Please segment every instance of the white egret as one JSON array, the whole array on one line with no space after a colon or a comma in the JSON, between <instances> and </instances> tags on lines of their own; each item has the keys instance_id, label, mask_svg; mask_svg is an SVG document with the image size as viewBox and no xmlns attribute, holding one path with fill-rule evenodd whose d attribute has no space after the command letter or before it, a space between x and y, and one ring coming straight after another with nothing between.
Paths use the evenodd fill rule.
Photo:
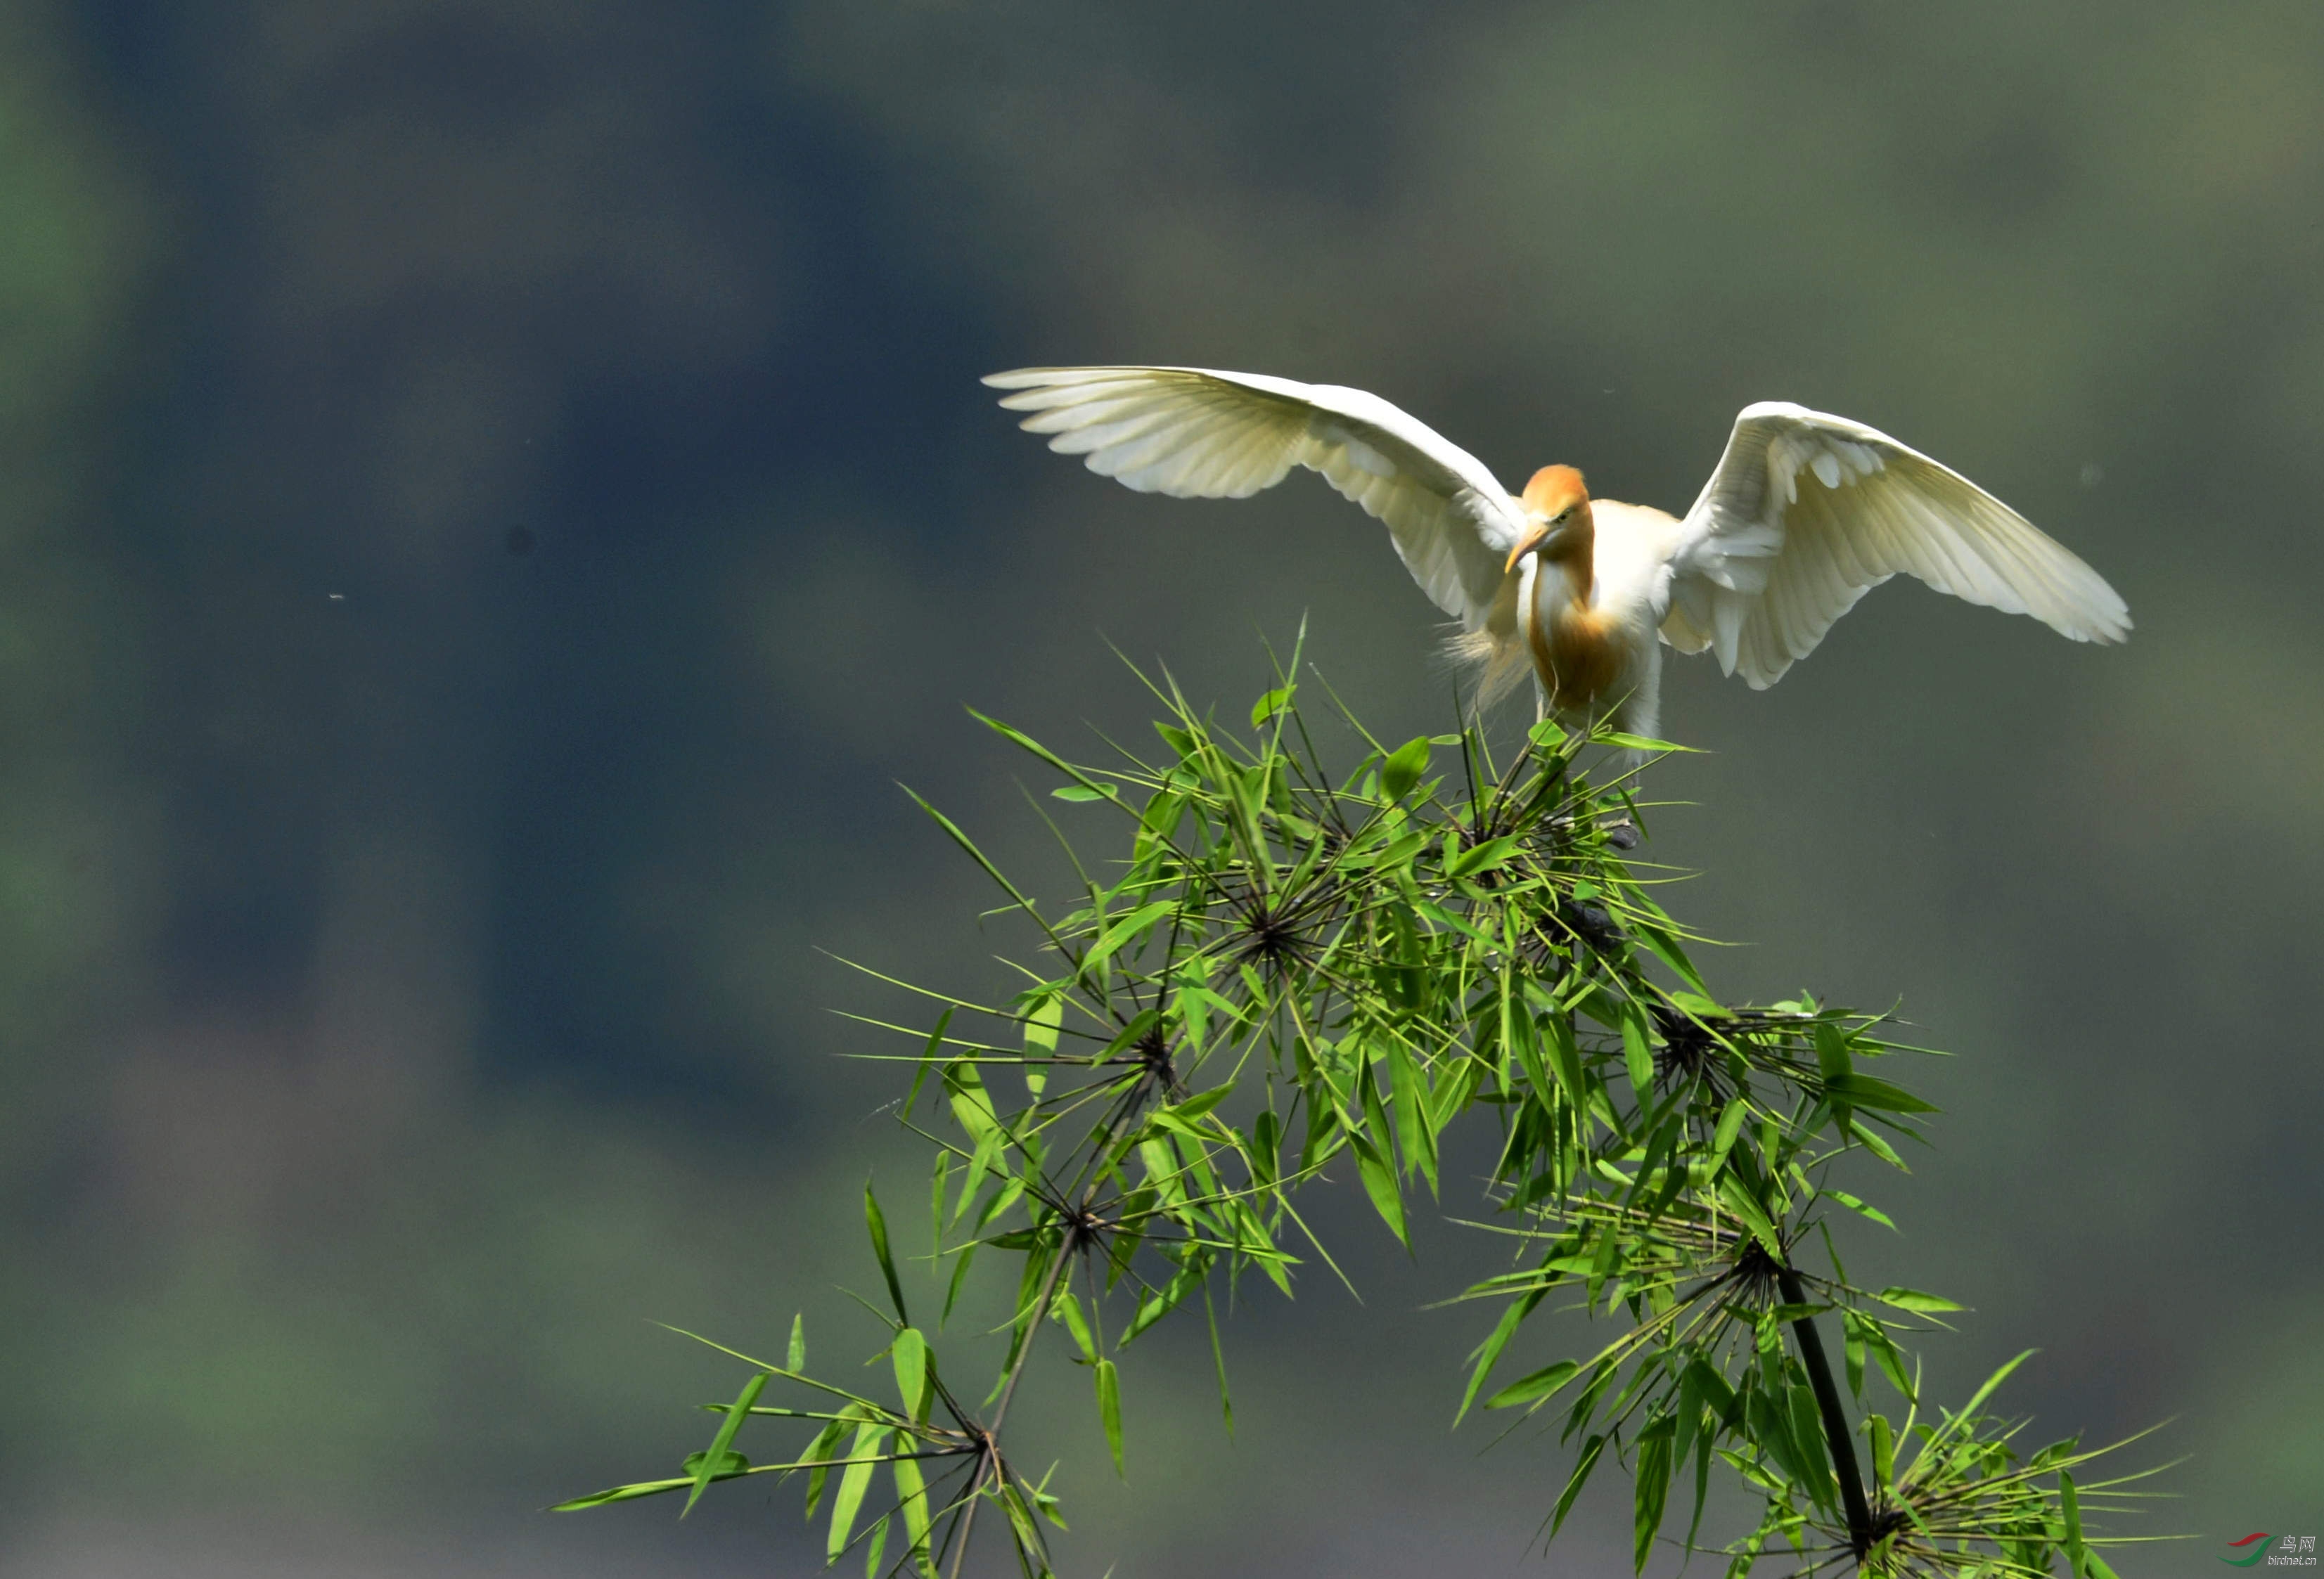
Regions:
<instances>
[{"instance_id":1,"label":"white egret","mask_svg":"<svg viewBox=\"0 0 2324 1579\"><path fill-rule=\"evenodd\" d=\"M1451 649L1480 670L1480 701L1501 695L1531 667L1544 708L1572 726L1603 718L1633 735L1656 734L1662 642L1686 653L1714 650L1724 671L1764 690L1808 653L1867 591L1901 572L1971 602L2034 617L2072 640L2118 643L2132 627L2125 601L2082 560L1960 474L1863 424L1781 401L1751 404L1739 414L1723 455L1686 516L1590 496L1576 469L1544 466L1515 497L1476 459L1397 407L1363 390L1254 374L1171 367L1024 368L985 377L1031 432L1134 490L1201 498L1248 497L1305 465L1385 524L1406 566L1436 604L1461 622Z\"/></svg>"}]
</instances>

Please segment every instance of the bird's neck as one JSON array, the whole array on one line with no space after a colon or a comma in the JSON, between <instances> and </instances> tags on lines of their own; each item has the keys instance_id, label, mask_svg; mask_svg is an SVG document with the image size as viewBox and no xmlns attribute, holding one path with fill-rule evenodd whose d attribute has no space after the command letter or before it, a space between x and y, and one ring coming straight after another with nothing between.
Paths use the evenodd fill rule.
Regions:
<instances>
[{"instance_id":1,"label":"bird's neck","mask_svg":"<svg viewBox=\"0 0 2324 1579\"><path fill-rule=\"evenodd\" d=\"M1586 500L1577 507L1567 528L1554 549L1545 551L1541 556L1563 572L1571 601L1576 609L1588 609L1594 583L1594 523L1591 505Z\"/></svg>"}]
</instances>

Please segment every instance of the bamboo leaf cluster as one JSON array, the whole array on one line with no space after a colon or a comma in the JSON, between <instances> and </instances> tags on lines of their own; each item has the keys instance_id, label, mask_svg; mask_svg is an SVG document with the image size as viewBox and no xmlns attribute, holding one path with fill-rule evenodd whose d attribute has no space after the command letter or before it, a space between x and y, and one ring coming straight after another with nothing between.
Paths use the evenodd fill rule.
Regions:
<instances>
[{"instance_id":1,"label":"bamboo leaf cluster","mask_svg":"<svg viewBox=\"0 0 2324 1579\"><path fill-rule=\"evenodd\" d=\"M1200 1311L1232 1429L1221 1308L1254 1275L1289 1297L1301 1278L1341 1272L1300 1205L1309 1186L1351 1176L1389 1232L1408 1244L1414 1213L1438 1207L1452 1127L1485 1125L1498 1143L1475 1226L1509 1239L1512 1270L1452 1295L1492 1309L1456 1408L1545 1419L1574 1455L1544 1525L1553 1538L1592 1474L1618 1463L1632 1479L1637 1566L1664 1543L1695 1552L1713 1474L1738 1476L1763 1502L1757 1527L1724 1544L1732 1579L1763 1561L1895 1574L2112 1577L2093 1518L2130 1507L2129 1478L2076 1479L2096 1454L2069 1440L2027 1454L1987 1404L2015 1361L1954 1413L1923 1402L1910 1342L1960 1307L1934 1293L1851 1282L1827 1225L1835 1211L1894 1227L1882 1208L1831 1181L1835 1163L1854 1152L1896 1170L1930 1106L1893 1073L1918 1051L1888 1039L1884 1020L1801 999L1754 1006L1720 1001L1689 957L1693 939L1660 904L1631 773L1582 771L1585 752L1666 749L1602 730L1584 739L1544 721L1503 761L1476 726L1388 746L1339 710L1363 748L1351 771L1328 774L1299 706L1296 658L1235 729L1194 708L1165 677L1157 749L1117 747L1108 766L1075 764L998 720L982 721L1056 776L1055 799L1105 820L1120 859L1086 863L1060 831L1078 886L1064 907L1038 904L944 813L921 803L1038 937L1012 997L980 1002L880 977L937 1007L933 1029L866 1021L917 1042L903 1116L930 1144L929 1220L941 1292L931 1324L913 1320L881 1203L867 1187L866 1229L884 1287L893 1400L811 1376L796 1323L784 1365L734 1354L749 1375L682 1474L616 1487L561 1506L586 1508L765 1473L798 1477L833 1561L859 1549L867 1572L960 1573L983 1508L1027 1575L1052 1571L1044 1524L1064 1527L1057 1499L1018 1462L1008 1409L1036 1352L1084 1367L1112 1469L1125 1469L1123 1354L1157 1323ZM955 1390L937 1350L975 1267L1000 1260L1012 1289L1001 1365L982 1395ZM1611 1334L1597 1349L1511 1375L1510 1352L1538 1312L1585 1308ZM808 1433L799 1452L755 1464L736 1445L763 1419ZM1837 1375L1822 1345L1828 1328L1841 1339ZM780 1386L798 1407L757 1401Z\"/></svg>"}]
</instances>

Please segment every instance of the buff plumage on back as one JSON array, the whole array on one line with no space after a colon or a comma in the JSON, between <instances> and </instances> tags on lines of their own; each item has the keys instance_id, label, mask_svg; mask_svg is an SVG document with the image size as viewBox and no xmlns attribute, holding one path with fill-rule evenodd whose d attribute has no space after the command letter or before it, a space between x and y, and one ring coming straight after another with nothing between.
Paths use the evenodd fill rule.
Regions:
<instances>
[{"instance_id":1,"label":"buff plumage on back","mask_svg":"<svg viewBox=\"0 0 2324 1579\"><path fill-rule=\"evenodd\" d=\"M1317 471L1334 489L1388 526L1399 555L1423 590L1467 632L1489 636L1498 623L1503 646L1514 630L1514 604L1505 593L1504 559L1523 526L1512 500L1482 464L1398 408L1362 390L1253 374L1176 367L1024 368L985 377L986 385L1011 391L1000 404L1028 415L1019 426L1049 437L1050 449L1084 455L1089 468L1136 490L1185 498L1240 498L1275 485L1296 465Z\"/></svg>"}]
</instances>

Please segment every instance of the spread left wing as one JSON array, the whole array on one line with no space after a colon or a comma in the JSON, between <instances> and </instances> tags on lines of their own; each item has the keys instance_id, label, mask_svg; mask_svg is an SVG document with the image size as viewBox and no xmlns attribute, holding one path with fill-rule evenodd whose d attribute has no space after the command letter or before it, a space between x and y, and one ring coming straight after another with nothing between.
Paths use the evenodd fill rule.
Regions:
<instances>
[{"instance_id":1,"label":"spread left wing","mask_svg":"<svg viewBox=\"0 0 2324 1579\"><path fill-rule=\"evenodd\" d=\"M985 384L1011 391L1000 404L1028 414L1021 427L1048 436L1052 450L1083 454L1089 468L1136 490L1186 498L1244 497L1278 483L1295 464L1319 472L1334 489L1388 526L1399 556L1424 591L1469 632L1514 630L1514 599L1505 594L1505 559L1524 528L1519 508L1482 464L1389 402L1361 390L1254 374L1176 367L1119 366L1021 369L986 376Z\"/></svg>"},{"instance_id":2,"label":"spread left wing","mask_svg":"<svg viewBox=\"0 0 2324 1579\"><path fill-rule=\"evenodd\" d=\"M2123 641L2132 626L2125 601L2085 562L1960 474L1866 425L1784 402L1764 402L1742 410L1720 464L1681 526L1663 635L1683 651L1714 648L1724 670L1764 689L1817 646L1832 623L1872 587L1901 572L1969 601L2034 617L2070 639L2105 643Z\"/></svg>"}]
</instances>

